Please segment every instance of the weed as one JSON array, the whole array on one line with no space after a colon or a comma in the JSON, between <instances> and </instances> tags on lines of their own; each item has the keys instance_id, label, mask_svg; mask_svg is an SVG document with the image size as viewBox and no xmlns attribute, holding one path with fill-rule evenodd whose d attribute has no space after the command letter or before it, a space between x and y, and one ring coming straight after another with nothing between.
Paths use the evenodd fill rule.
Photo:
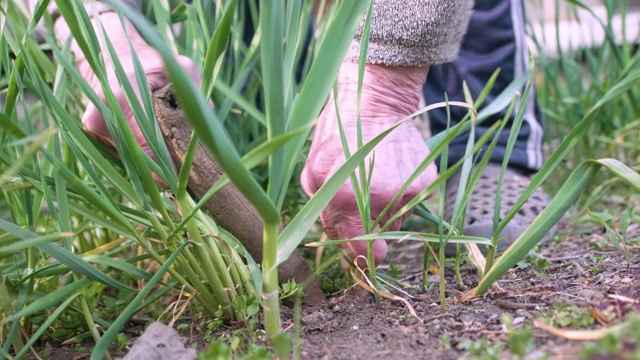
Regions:
<instances>
[{"instance_id":1,"label":"weed","mask_svg":"<svg viewBox=\"0 0 640 360\"><path fill-rule=\"evenodd\" d=\"M301 284L298 284L292 279L287 282L280 285L280 298L281 300L292 297L301 296L303 295L303 288Z\"/></svg>"},{"instance_id":2,"label":"weed","mask_svg":"<svg viewBox=\"0 0 640 360\"><path fill-rule=\"evenodd\" d=\"M52 352L51 348L47 347L45 347L41 352L40 354L39 354L42 359L47 360L49 359L52 353Z\"/></svg>"},{"instance_id":3,"label":"weed","mask_svg":"<svg viewBox=\"0 0 640 360\"><path fill-rule=\"evenodd\" d=\"M213 341L207 349L199 354L198 357L199 360L226 360L232 358L231 346L225 342L221 341Z\"/></svg>"},{"instance_id":4,"label":"weed","mask_svg":"<svg viewBox=\"0 0 640 360\"><path fill-rule=\"evenodd\" d=\"M397 264L391 263L389 266L389 275L394 278L397 279L405 272L396 265Z\"/></svg>"},{"instance_id":5,"label":"weed","mask_svg":"<svg viewBox=\"0 0 640 360\"><path fill-rule=\"evenodd\" d=\"M482 338L475 341L465 341L457 345L457 349L464 350L468 352L468 358L476 360L497 360L501 359L502 349L505 344L499 341L491 344L487 338Z\"/></svg>"},{"instance_id":6,"label":"weed","mask_svg":"<svg viewBox=\"0 0 640 360\"><path fill-rule=\"evenodd\" d=\"M245 327L237 329L219 338L212 339L207 349L199 354L199 359L203 360L218 359L222 360L233 359L272 359L272 352L276 353L276 347L281 345L273 345L269 348L266 344L263 330L256 330L257 319L252 318L247 323ZM284 349L288 354L290 350Z\"/></svg>"},{"instance_id":7,"label":"weed","mask_svg":"<svg viewBox=\"0 0 640 360\"><path fill-rule=\"evenodd\" d=\"M595 223L605 228L606 239L619 250L623 252L628 266L630 265L629 252L627 245L627 230L632 221L633 209L632 207L628 207L622 214L619 221L616 221L612 215L608 213L600 213L588 212L589 218Z\"/></svg>"},{"instance_id":8,"label":"weed","mask_svg":"<svg viewBox=\"0 0 640 360\"><path fill-rule=\"evenodd\" d=\"M440 338L440 345L442 349L447 350L451 349L451 342L450 338L447 334L443 334Z\"/></svg>"},{"instance_id":9,"label":"weed","mask_svg":"<svg viewBox=\"0 0 640 360\"><path fill-rule=\"evenodd\" d=\"M353 281L349 274L345 272L339 260L340 255L338 253L338 249L329 247L331 248L325 248L324 253L323 265L322 266L321 287L325 292L330 294L341 291L352 285Z\"/></svg>"},{"instance_id":10,"label":"weed","mask_svg":"<svg viewBox=\"0 0 640 360\"><path fill-rule=\"evenodd\" d=\"M457 345L457 349L468 351L468 359L501 359L505 358L506 351L511 355L507 358L515 358L524 359L534 348L534 339L530 324L527 322L520 324L518 328L513 324L513 320L509 315L503 314L502 321L507 338L507 341L500 341L490 342L487 338L483 338L473 341L465 341ZM443 335L441 342L444 349L445 347L444 343L449 344L449 339Z\"/></svg>"},{"instance_id":11,"label":"weed","mask_svg":"<svg viewBox=\"0 0 640 360\"><path fill-rule=\"evenodd\" d=\"M530 328L523 328L515 329L512 318L507 315L502 315L502 322L505 326L507 331L509 352L516 357L522 359L526 356L533 347L534 343L534 339Z\"/></svg>"},{"instance_id":12,"label":"weed","mask_svg":"<svg viewBox=\"0 0 640 360\"><path fill-rule=\"evenodd\" d=\"M544 276L545 271L549 268L549 263L547 259L539 254L533 251L531 251L526 255L524 259L517 264L519 268L524 269L531 267L536 271L539 275Z\"/></svg>"},{"instance_id":13,"label":"weed","mask_svg":"<svg viewBox=\"0 0 640 360\"><path fill-rule=\"evenodd\" d=\"M602 263L610 261L610 258L602 254L596 254L592 255L588 255L587 258L587 259L597 264L600 263Z\"/></svg>"},{"instance_id":14,"label":"weed","mask_svg":"<svg viewBox=\"0 0 640 360\"><path fill-rule=\"evenodd\" d=\"M117 351L119 354L123 354L123 352L126 346L127 346L129 342L127 336L123 333L122 332L117 334L116 339Z\"/></svg>"},{"instance_id":15,"label":"weed","mask_svg":"<svg viewBox=\"0 0 640 360\"><path fill-rule=\"evenodd\" d=\"M552 308L538 315L538 318L543 322L551 325L557 327L585 328L595 324L595 320L588 308L578 306L574 304L561 303L553 304Z\"/></svg>"},{"instance_id":16,"label":"weed","mask_svg":"<svg viewBox=\"0 0 640 360\"><path fill-rule=\"evenodd\" d=\"M207 339L211 338L212 334L220 329L223 324L224 324L222 320L221 319L217 319L207 323L206 328L206 330L202 333L204 334L204 338Z\"/></svg>"},{"instance_id":17,"label":"weed","mask_svg":"<svg viewBox=\"0 0 640 360\"><path fill-rule=\"evenodd\" d=\"M590 268L589 266L589 270L592 276L594 276L603 272L604 270L601 268L595 266L591 266Z\"/></svg>"}]
</instances>

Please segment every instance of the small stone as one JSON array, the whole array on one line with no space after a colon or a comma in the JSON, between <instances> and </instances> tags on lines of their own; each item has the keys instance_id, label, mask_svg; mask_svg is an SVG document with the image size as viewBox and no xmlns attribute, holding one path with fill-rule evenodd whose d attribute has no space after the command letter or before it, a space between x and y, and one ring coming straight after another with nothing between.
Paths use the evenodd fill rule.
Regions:
<instances>
[{"instance_id":1,"label":"small stone","mask_svg":"<svg viewBox=\"0 0 640 360\"><path fill-rule=\"evenodd\" d=\"M439 275L429 275L427 278L427 283L439 283Z\"/></svg>"},{"instance_id":2,"label":"small stone","mask_svg":"<svg viewBox=\"0 0 640 360\"><path fill-rule=\"evenodd\" d=\"M405 336L410 334L414 331L410 328L405 326L400 326L400 330L402 333Z\"/></svg>"},{"instance_id":3,"label":"small stone","mask_svg":"<svg viewBox=\"0 0 640 360\"><path fill-rule=\"evenodd\" d=\"M532 360L543 359L547 358L547 355L545 351L541 350L534 350L525 357L526 360Z\"/></svg>"},{"instance_id":4,"label":"small stone","mask_svg":"<svg viewBox=\"0 0 640 360\"><path fill-rule=\"evenodd\" d=\"M526 310L522 309L517 309L515 312L516 315L525 319L530 318L533 316L532 313Z\"/></svg>"},{"instance_id":5,"label":"small stone","mask_svg":"<svg viewBox=\"0 0 640 360\"><path fill-rule=\"evenodd\" d=\"M324 317L324 312L320 311L316 311L316 312L311 313L304 316L301 318L303 324L312 324L320 322L323 322L327 320L325 316Z\"/></svg>"},{"instance_id":6,"label":"small stone","mask_svg":"<svg viewBox=\"0 0 640 360\"><path fill-rule=\"evenodd\" d=\"M464 323L469 323L475 321L477 321L477 317L475 314L471 313L464 313L459 316L459 320Z\"/></svg>"},{"instance_id":7,"label":"small stone","mask_svg":"<svg viewBox=\"0 0 640 360\"><path fill-rule=\"evenodd\" d=\"M154 322L146 329L142 336L137 339L129 352L122 360L136 360L140 359L153 360L193 360L197 359L197 350L185 347L180 336L174 329L159 322Z\"/></svg>"},{"instance_id":8,"label":"small stone","mask_svg":"<svg viewBox=\"0 0 640 360\"><path fill-rule=\"evenodd\" d=\"M603 292L589 289L583 289L578 292L578 296L583 298L588 301L595 301L602 300L606 297L605 296Z\"/></svg>"}]
</instances>

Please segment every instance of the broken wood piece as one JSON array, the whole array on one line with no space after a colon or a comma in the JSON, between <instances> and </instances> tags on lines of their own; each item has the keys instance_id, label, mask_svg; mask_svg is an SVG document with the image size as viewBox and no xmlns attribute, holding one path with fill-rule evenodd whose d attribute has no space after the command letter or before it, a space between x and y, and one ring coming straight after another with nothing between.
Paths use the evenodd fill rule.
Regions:
<instances>
[{"instance_id":1,"label":"broken wood piece","mask_svg":"<svg viewBox=\"0 0 640 360\"><path fill-rule=\"evenodd\" d=\"M257 211L233 184L228 184L212 197L205 206L207 210L216 220L219 225L237 238L243 245L256 262L261 263L263 250L263 222ZM177 102L171 86L167 86L153 93L154 110L162 133L170 155L175 165L179 168L183 162L185 154L192 136L192 130ZM223 174L223 170L202 144L198 142L195 155L189 176L188 187L191 194L197 198L202 198L211 187ZM279 279L282 284L293 278L298 284L304 283L307 279L312 278L306 286L304 302L311 305L323 303L324 295L314 274L300 253L296 250L289 258L279 266Z\"/></svg>"}]
</instances>

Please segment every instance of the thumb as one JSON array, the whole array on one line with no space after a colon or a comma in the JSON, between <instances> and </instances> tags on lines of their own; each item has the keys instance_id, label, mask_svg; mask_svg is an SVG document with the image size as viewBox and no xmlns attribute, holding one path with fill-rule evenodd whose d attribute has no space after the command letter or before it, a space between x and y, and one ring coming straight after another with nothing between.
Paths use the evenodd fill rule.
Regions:
<instances>
[{"instance_id":1,"label":"thumb","mask_svg":"<svg viewBox=\"0 0 640 360\"><path fill-rule=\"evenodd\" d=\"M93 137L97 140L113 148L115 147L107 126L106 122L102 114L95 105L91 101L88 105L82 117L82 121L83 129Z\"/></svg>"},{"instance_id":2,"label":"thumb","mask_svg":"<svg viewBox=\"0 0 640 360\"><path fill-rule=\"evenodd\" d=\"M82 118L82 122L84 130L97 140L106 145L112 150L116 150L115 142L110 132L106 121L104 117L92 101L87 107ZM145 153L155 161L157 161L135 118L127 101L124 91L120 88L114 90L114 95L119 105L122 110L127 121L127 125L131 128L136 142ZM164 179L155 172L150 172L154 180L162 189L169 189L170 187ZM136 94L138 94L137 86L135 88ZM120 156L118 153L116 156Z\"/></svg>"}]
</instances>

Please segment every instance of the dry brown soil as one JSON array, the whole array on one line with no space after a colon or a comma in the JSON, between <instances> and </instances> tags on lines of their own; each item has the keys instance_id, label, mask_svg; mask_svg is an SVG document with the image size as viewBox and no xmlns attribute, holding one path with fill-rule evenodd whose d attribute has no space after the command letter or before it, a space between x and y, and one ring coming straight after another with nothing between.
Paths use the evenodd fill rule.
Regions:
<instances>
[{"instance_id":1,"label":"dry brown soil","mask_svg":"<svg viewBox=\"0 0 640 360\"><path fill-rule=\"evenodd\" d=\"M499 282L500 290L492 290L483 296L464 303L458 300L461 290L455 284L453 273L446 272L448 286L445 313L441 313L437 297L437 284L427 291L421 290L422 248L415 244L402 244L393 246L388 259L404 271L399 277L405 291L412 296L407 298L418 318L410 315L406 306L401 302L383 299L379 304L373 303L359 292L351 290L334 294L324 306L302 309L301 352L303 359L433 359L488 358L490 351L501 351L500 358L515 358L508 351L508 337L502 315L509 315L516 329L531 329L534 343L528 350L528 359L577 359L583 342L566 340L533 326L533 319L549 319L563 316L577 324L580 318L593 318L593 324L581 328L602 328L620 322L628 316L628 311L639 310L640 292L640 246L629 246L630 266L626 262L623 253L606 242L602 229L586 228L564 229L561 241L555 240L541 245L538 251L548 262L548 269L537 272L533 266L512 268ZM88 359L88 353L74 349L53 347L50 359ZM202 334L189 329L182 332L187 344L197 344L204 350L209 342L202 342ZM467 289L477 284L477 274L471 266L462 266L462 277ZM477 356L463 348L480 344L480 339L487 339L489 345ZM284 326L293 330L293 312L285 308L283 312ZM640 227L632 225L628 241L637 243L640 239ZM212 335L218 337L230 333L234 328L225 328ZM133 337L144 327L139 324L127 332Z\"/></svg>"}]
</instances>

